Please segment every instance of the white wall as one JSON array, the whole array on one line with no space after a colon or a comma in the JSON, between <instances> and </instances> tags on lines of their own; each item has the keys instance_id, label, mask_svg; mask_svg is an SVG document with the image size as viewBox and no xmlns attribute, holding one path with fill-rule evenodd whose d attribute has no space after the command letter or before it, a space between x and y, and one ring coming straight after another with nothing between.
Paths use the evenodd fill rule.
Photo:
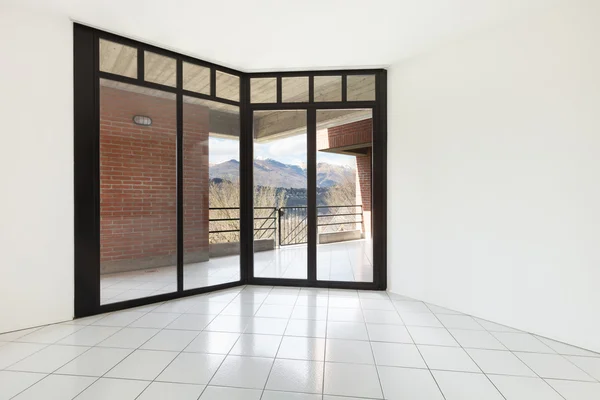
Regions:
<instances>
[{"instance_id":1,"label":"white wall","mask_svg":"<svg viewBox=\"0 0 600 400\"><path fill-rule=\"evenodd\" d=\"M389 290L600 352L600 49L600 2L593 0L572 0L566 5L489 31L473 34L459 42L390 68L389 186L388 258Z\"/></svg>"},{"instance_id":2,"label":"white wall","mask_svg":"<svg viewBox=\"0 0 600 400\"><path fill-rule=\"evenodd\" d=\"M73 92L72 23L65 17L25 13L2 6L0 12L0 183L1 190L0 203L0 332L13 330L70 319L73 315Z\"/></svg>"}]
</instances>

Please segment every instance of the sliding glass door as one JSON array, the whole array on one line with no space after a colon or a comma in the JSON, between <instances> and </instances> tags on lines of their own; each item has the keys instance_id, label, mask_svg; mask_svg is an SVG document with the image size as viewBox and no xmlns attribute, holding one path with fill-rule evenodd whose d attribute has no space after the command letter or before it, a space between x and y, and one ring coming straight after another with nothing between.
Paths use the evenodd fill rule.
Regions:
<instances>
[{"instance_id":1,"label":"sliding glass door","mask_svg":"<svg viewBox=\"0 0 600 400\"><path fill-rule=\"evenodd\" d=\"M253 203L254 231L253 278L267 278L266 283L276 279L284 283L293 280L307 280L314 284L332 282L353 282L370 283L374 282L372 240L372 153L373 109L307 109L303 110L253 110Z\"/></svg>"},{"instance_id":2,"label":"sliding glass door","mask_svg":"<svg viewBox=\"0 0 600 400\"><path fill-rule=\"evenodd\" d=\"M307 253L308 217L307 149L307 135L306 110L276 110L272 111L254 111L253 116L253 152L254 156L253 165L254 247L254 277L264 278L307 279L308 251Z\"/></svg>"}]
</instances>

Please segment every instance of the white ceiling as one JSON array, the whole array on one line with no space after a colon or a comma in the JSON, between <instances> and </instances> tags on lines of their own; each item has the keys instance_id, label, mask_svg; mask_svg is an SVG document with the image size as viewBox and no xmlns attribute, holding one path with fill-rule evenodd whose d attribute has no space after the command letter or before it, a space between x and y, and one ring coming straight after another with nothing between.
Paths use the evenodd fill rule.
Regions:
<instances>
[{"instance_id":1,"label":"white ceiling","mask_svg":"<svg viewBox=\"0 0 600 400\"><path fill-rule=\"evenodd\" d=\"M295 1L287 0L10 0L15 3L62 14L82 23L245 71L251 71L367 67L383 67L449 41L458 39L461 35L499 23L507 19L526 15L564 0L299 0Z\"/></svg>"}]
</instances>

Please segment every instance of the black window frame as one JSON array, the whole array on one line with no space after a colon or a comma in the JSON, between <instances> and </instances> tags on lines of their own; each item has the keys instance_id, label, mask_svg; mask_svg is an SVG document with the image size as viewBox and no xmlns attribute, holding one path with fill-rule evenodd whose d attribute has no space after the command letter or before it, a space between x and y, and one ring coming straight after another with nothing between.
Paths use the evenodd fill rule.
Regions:
<instances>
[{"instance_id":1,"label":"black window frame","mask_svg":"<svg viewBox=\"0 0 600 400\"><path fill-rule=\"evenodd\" d=\"M369 290L385 290L387 286L387 212L386 207L387 185L387 70L381 69L299 71L247 73L201 60L79 24L74 23L74 247L75 290L74 305L76 318L108 312L249 284L257 285L311 287ZM316 209L309 207L308 279L255 278L253 272L253 119L254 110L281 110L290 109L307 111L308 168L308 204L315 203L316 161L316 111L324 109L372 109L373 127L372 202L373 265L374 269L373 282L321 281L316 280L316 228ZM102 305L100 301L100 224L99 83L101 78L174 93L177 105L177 291L169 293ZM240 280L212 286L184 290L183 273L183 95L238 106L240 110ZM137 78L131 78L99 70L99 38L137 48ZM176 87L144 81L144 51L149 51L176 59L177 70ZM342 77L342 101L330 102L314 102L314 76L338 75ZM183 89L183 62L210 68L210 95ZM375 101L346 101L348 75L375 75ZM309 77L309 102L282 102L282 81L283 77ZM277 101L273 103L250 103L250 78L268 78L277 79ZM216 97L216 70L239 76L239 102Z\"/></svg>"}]
</instances>

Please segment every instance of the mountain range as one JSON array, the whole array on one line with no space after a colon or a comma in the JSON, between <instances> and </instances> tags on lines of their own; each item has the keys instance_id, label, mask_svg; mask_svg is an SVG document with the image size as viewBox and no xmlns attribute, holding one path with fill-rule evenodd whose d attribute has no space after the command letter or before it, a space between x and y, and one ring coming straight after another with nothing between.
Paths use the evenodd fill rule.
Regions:
<instances>
[{"instance_id":1,"label":"mountain range","mask_svg":"<svg viewBox=\"0 0 600 400\"><path fill-rule=\"evenodd\" d=\"M286 188L306 188L307 184L307 173L306 168L296 165L285 164L272 159L256 159L254 162L254 184L258 186L268 186ZM326 163L318 163L317 168L317 186L323 188L329 187L346 182L355 182L355 169L348 167ZM220 163L210 165L209 172L210 179L235 180L239 178L239 162L233 159Z\"/></svg>"}]
</instances>

